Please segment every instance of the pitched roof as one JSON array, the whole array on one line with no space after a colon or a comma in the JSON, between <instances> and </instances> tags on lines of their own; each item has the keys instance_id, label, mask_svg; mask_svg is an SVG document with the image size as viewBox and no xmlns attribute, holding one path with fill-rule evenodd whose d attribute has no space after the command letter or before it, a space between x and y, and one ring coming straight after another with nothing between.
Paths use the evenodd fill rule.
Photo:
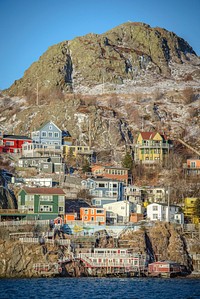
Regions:
<instances>
[{"instance_id":1,"label":"pitched roof","mask_svg":"<svg viewBox=\"0 0 200 299\"><path fill-rule=\"evenodd\" d=\"M26 193L31 194L43 194L47 195L45 194L58 195L65 195L65 192L60 188L52 188L44 187L46 188L34 187L32 188L28 187L24 187L23 189Z\"/></svg>"},{"instance_id":2,"label":"pitched roof","mask_svg":"<svg viewBox=\"0 0 200 299\"><path fill-rule=\"evenodd\" d=\"M142 136L143 140L148 140L153 139L156 134L156 132L140 132L141 136Z\"/></svg>"},{"instance_id":3,"label":"pitched roof","mask_svg":"<svg viewBox=\"0 0 200 299\"><path fill-rule=\"evenodd\" d=\"M10 139L26 140L33 140L31 138L27 136L15 135L5 135L4 133L3 138L7 139L5 138Z\"/></svg>"},{"instance_id":4,"label":"pitched roof","mask_svg":"<svg viewBox=\"0 0 200 299\"><path fill-rule=\"evenodd\" d=\"M55 126L58 130L62 132L62 130L52 121L46 121L46 122L42 124L39 128L40 129L35 130L37 131L41 130L45 125L50 124Z\"/></svg>"},{"instance_id":5,"label":"pitched roof","mask_svg":"<svg viewBox=\"0 0 200 299\"><path fill-rule=\"evenodd\" d=\"M154 132L140 132L141 136L142 136L143 140L150 140L154 138L157 133L159 133L164 140L167 140L167 138L165 134L164 133Z\"/></svg>"}]
</instances>

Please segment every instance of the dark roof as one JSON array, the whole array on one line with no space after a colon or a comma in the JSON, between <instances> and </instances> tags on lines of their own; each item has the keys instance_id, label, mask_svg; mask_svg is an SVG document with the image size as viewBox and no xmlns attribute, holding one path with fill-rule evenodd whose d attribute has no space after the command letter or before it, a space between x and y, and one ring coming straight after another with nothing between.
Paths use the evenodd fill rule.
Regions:
<instances>
[{"instance_id":1,"label":"dark roof","mask_svg":"<svg viewBox=\"0 0 200 299\"><path fill-rule=\"evenodd\" d=\"M15 135L5 135L4 133L3 138L15 139L26 140L33 140L31 138L27 136Z\"/></svg>"},{"instance_id":2,"label":"dark roof","mask_svg":"<svg viewBox=\"0 0 200 299\"><path fill-rule=\"evenodd\" d=\"M80 209L81 207L86 208L90 207L90 205L82 199L66 199L65 202L65 209L66 213L68 213L75 212L79 214L80 213Z\"/></svg>"},{"instance_id":3,"label":"dark roof","mask_svg":"<svg viewBox=\"0 0 200 299\"><path fill-rule=\"evenodd\" d=\"M71 137L70 133L67 131L62 130L62 137Z\"/></svg>"},{"instance_id":4,"label":"dark roof","mask_svg":"<svg viewBox=\"0 0 200 299\"><path fill-rule=\"evenodd\" d=\"M140 132L141 136L142 136L143 140L150 140L154 138L157 133L161 135L161 136L164 140L168 140L167 139L166 135L158 132Z\"/></svg>"},{"instance_id":5,"label":"dark roof","mask_svg":"<svg viewBox=\"0 0 200 299\"><path fill-rule=\"evenodd\" d=\"M49 187L42 188L38 187L32 188L28 187L24 187L23 189L26 193L31 194L43 194L48 195L46 194L59 195L65 195L65 192L60 188L47 188Z\"/></svg>"}]
</instances>

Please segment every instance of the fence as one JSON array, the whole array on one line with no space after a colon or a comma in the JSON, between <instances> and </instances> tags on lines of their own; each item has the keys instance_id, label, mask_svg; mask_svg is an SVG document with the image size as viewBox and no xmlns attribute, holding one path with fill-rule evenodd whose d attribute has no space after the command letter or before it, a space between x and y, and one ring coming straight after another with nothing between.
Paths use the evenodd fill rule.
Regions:
<instances>
[{"instance_id":1,"label":"fence","mask_svg":"<svg viewBox=\"0 0 200 299\"><path fill-rule=\"evenodd\" d=\"M70 245L70 240L68 239L55 239L57 240L51 239L44 239L44 243L46 244L50 244L54 245L55 243L59 245L63 245L68 246ZM39 239L40 238L19 238L19 241L22 243L40 244Z\"/></svg>"},{"instance_id":2,"label":"fence","mask_svg":"<svg viewBox=\"0 0 200 299\"><path fill-rule=\"evenodd\" d=\"M49 225L49 220L20 220L16 221L12 220L14 221L4 221L0 222L0 227L8 227L15 226L32 225Z\"/></svg>"}]
</instances>

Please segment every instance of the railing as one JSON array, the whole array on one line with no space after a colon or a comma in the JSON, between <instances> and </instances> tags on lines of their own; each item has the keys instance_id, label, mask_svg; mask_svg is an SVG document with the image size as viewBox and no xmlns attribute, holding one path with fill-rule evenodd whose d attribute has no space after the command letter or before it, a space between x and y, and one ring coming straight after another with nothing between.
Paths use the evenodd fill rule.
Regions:
<instances>
[{"instance_id":1,"label":"railing","mask_svg":"<svg viewBox=\"0 0 200 299\"><path fill-rule=\"evenodd\" d=\"M52 273L56 274L60 273L62 269L60 267L58 263L50 263L46 264L42 263L37 263L33 265L33 268L35 272L46 272L48 275L48 273Z\"/></svg>"},{"instance_id":2,"label":"railing","mask_svg":"<svg viewBox=\"0 0 200 299\"><path fill-rule=\"evenodd\" d=\"M161 149L159 148L164 149L169 149L170 147L170 145L168 144L152 144L148 145L140 144L135 144L135 147L140 148L154 149L153 148Z\"/></svg>"},{"instance_id":3,"label":"railing","mask_svg":"<svg viewBox=\"0 0 200 299\"><path fill-rule=\"evenodd\" d=\"M70 245L70 240L68 239L48 239L44 238L44 243L47 244L52 244L54 245L56 243L60 245ZM19 241L24 244L25 243L38 244L40 243L39 238L19 238Z\"/></svg>"},{"instance_id":4,"label":"railing","mask_svg":"<svg viewBox=\"0 0 200 299\"><path fill-rule=\"evenodd\" d=\"M4 221L0 222L0 226L6 227L15 226L32 225L49 225L49 220L20 220L16 221L12 220L14 221Z\"/></svg>"},{"instance_id":5,"label":"railing","mask_svg":"<svg viewBox=\"0 0 200 299\"><path fill-rule=\"evenodd\" d=\"M125 190L124 194L130 196L141 196L141 192L133 191Z\"/></svg>"},{"instance_id":6,"label":"railing","mask_svg":"<svg viewBox=\"0 0 200 299\"><path fill-rule=\"evenodd\" d=\"M19 239L21 237L25 237L23 238L29 237L33 237L33 232L18 232L16 233L10 233L9 235L10 239Z\"/></svg>"},{"instance_id":7,"label":"railing","mask_svg":"<svg viewBox=\"0 0 200 299\"><path fill-rule=\"evenodd\" d=\"M145 260L143 259L137 258L133 256L128 254L129 255L115 254L110 255L90 254L91 255L80 253L77 257L84 261L91 267L126 267L130 268L139 269L140 267L144 267L145 263ZM104 259L101 261L99 261L99 259Z\"/></svg>"},{"instance_id":8,"label":"railing","mask_svg":"<svg viewBox=\"0 0 200 299\"><path fill-rule=\"evenodd\" d=\"M188 163L183 163L183 168L185 169L198 170L200 171L200 166L193 166L186 164Z\"/></svg>"},{"instance_id":9,"label":"railing","mask_svg":"<svg viewBox=\"0 0 200 299\"><path fill-rule=\"evenodd\" d=\"M24 210L12 209L0 209L0 214L16 214L27 213L28 210Z\"/></svg>"}]
</instances>

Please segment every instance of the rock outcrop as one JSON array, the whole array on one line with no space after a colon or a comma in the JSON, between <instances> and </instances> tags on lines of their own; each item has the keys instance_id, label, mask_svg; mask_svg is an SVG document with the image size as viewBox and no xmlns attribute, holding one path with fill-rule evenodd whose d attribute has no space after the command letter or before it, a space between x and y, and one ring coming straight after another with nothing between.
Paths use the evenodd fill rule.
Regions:
<instances>
[{"instance_id":1,"label":"rock outcrop","mask_svg":"<svg viewBox=\"0 0 200 299\"><path fill-rule=\"evenodd\" d=\"M108 236L107 231L101 231L100 236L96 241L96 246L105 248L106 247L110 248L115 247L131 248L135 252L143 254L148 254L150 262L157 260L170 260L175 261L185 266L189 272L193 270L193 266L190 253L198 252L199 248L199 239L190 239L185 237L180 229L175 228L174 225L165 223L159 223L152 227L144 227L137 231L128 230L121 235L117 245L113 238ZM19 241L5 240L5 234L1 233L2 239L0 239L0 277L37 277L42 274L34 271L34 264L39 264L56 263L63 253L66 257L71 255L68 249L61 246L49 244L44 246L37 244L23 244ZM63 265L61 275L66 276L82 276L87 275L87 271L79 261L72 261Z\"/></svg>"},{"instance_id":2,"label":"rock outcrop","mask_svg":"<svg viewBox=\"0 0 200 299\"><path fill-rule=\"evenodd\" d=\"M65 92L72 92L88 93L96 86L101 85L97 93L101 92L105 85L112 85L111 90L115 91L116 87L127 83L140 81L144 83L147 79L156 79L156 83L159 79L166 78L171 78L173 79L178 70L178 66L182 64L189 65L194 64L190 60L196 57L196 54L188 43L173 33L161 28L151 28L148 24L129 22L121 25L101 35L91 33L81 37L77 37L70 41L64 41L56 45L51 46L39 59L36 63L35 61L24 74L23 78L16 81L7 91L10 95L24 95L30 92L35 93L36 86L39 85L40 91L46 89L52 92L55 88ZM191 71L189 67L184 70L183 77Z\"/></svg>"}]
</instances>

